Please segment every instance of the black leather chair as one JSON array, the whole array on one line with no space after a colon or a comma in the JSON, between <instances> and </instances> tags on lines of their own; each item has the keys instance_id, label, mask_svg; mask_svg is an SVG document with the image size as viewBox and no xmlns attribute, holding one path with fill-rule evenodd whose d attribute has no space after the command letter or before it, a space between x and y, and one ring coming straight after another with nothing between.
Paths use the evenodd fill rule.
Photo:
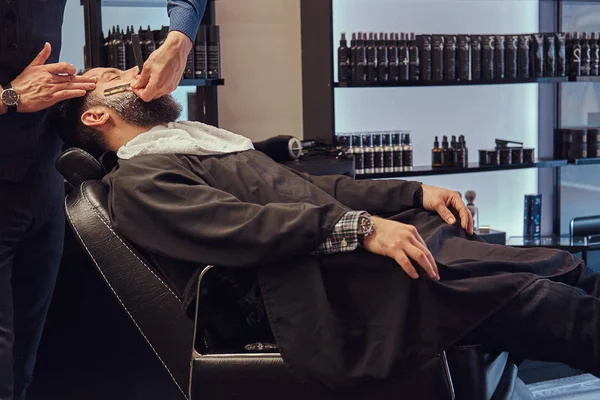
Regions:
<instances>
[{"instance_id":1,"label":"black leather chair","mask_svg":"<svg viewBox=\"0 0 600 400\"><path fill-rule=\"evenodd\" d=\"M113 229L107 211L107 191L100 181L106 172L97 160L80 149L67 149L57 161L57 167L72 188L65 201L67 220L78 241L101 276L166 370L185 399L220 400L247 398L302 400L311 399L377 399L440 400L446 399L479 400L494 398L528 400L533 398L525 386L516 376L516 366L509 362L506 353L487 354L480 346L456 347L438 355L409 376L372 388L333 395L317 392L293 380L279 354L273 353L216 354L207 352L203 343L203 332L196 332L199 323L187 317L181 307L181 301L144 257ZM207 266L199 277L198 289L203 283L203 279L214 266ZM506 394L498 398L499 391Z\"/></svg>"}]
</instances>

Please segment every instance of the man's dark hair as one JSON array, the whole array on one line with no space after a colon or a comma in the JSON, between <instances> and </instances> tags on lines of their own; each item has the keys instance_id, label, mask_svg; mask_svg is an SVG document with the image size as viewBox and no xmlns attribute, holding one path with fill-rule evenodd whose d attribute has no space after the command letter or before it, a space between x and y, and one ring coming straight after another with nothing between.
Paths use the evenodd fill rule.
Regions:
<instances>
[{"instance_id":1,"label":"man's dark hair","mask_svg":"<svg viewBox=\"0 0 600 400\"><path fill-rule=\"evenodd\" d=\"M88 95L63 101L55 105L52 109L50 113L51 122L55 128L58 134L67 146L80 148L86 151L98 159L104 152L109 150L106 140L101 132L82 123L81 116L89 107L90 95Z\"/></svg>"}]
</instances>

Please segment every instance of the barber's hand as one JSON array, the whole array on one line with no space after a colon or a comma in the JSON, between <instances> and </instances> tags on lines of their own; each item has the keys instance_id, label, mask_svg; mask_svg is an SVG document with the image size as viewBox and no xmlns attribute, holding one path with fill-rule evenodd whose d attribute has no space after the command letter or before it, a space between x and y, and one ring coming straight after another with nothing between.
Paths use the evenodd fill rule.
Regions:
<instances>
[{"instance_id":1,"label":"barber's hand","mask_svg":"<svg viewBox=\"0 0 600 400\"><path fill-rule=\"evenodd\" d=\"M468 234L473 235L473 218L471 213L462 200L458 192L427 185L422 185L423 193L423 205L424 209L437 212L444 221L452 225L456 222L454 215L450 210L451 207L458 212L461 220L461 226Z\"/></svg>"},{"instance_id":2,"label":"barber's hand","mask_svg":"<svg viewBox=\"0 0 600 400\"><path fill-rule=\"evenodd\" d=\"M75 75L76 69L73 65L66 63L45 64L51 54L51 45L48 42L36 57L11 84L19 96L17 111L23 113L36 112L50 107L60 101L83 96L88 92L95 89L96 78Z\"/></svg>"},{"instance_id":3,"label":"barber's hand","mask_svg":"<svg viewBox=\"0 0 600 400\"><path fill-rule=\"evenodd\" d=\"M372 217L375 225L374 232L365 239L364 247L367 251L394 259L411 278L418 279L419 275L413 266L410 260L411 259L418 263L427 273L433 280L439 280L439 272L435 261L422 238L414 226L405 224L376 217Z\"/></svg>"},{"instance_id":4,"label":"barber's hand","mask_svg":"<svg viewBox=\"0 0 600 400\"><path fill-rule=\"evenodd\" d=\"M192 41L184 34L178 31L170 31L164 44L152 53L144 64L142 72L136 79L132 86L133 91L138 97L147 102L171 93L177 88L179 84L186 66L188 56L192 48Z\"/></svg>"}]
</instances>

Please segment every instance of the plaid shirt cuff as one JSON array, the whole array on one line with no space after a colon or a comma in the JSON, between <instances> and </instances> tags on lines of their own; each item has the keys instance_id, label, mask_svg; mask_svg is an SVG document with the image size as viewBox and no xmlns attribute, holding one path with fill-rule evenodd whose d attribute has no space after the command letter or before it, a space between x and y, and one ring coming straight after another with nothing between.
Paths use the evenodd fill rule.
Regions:
<instances>
[{"instance_id":1,"label":"plaid shirt cuff","mask_svg":"<svg viewBox=\"0 0 600 400\"><path fill-rule=\"evenodd\" d=\"M350 252L356 250L358 246L358 228L359 216L365 212L363 211L352 211L346 213L336 224L332 232L318 248L313 254L329 254L345 252Z\"/></svg>"}]
</instances>

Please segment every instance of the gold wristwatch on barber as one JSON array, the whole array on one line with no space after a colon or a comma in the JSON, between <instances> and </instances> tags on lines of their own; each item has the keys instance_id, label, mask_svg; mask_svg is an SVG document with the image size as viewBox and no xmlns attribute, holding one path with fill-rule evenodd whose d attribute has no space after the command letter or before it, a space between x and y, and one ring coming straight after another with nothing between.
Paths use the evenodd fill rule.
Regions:
<instances>
[{"instance_id":1,"label":"gold wristwatch on barber","mask_svg":"<svg viewBox=\"0 0 600 400\"><path fill-rule=\"evenodd\" d=\"M17 105L19 101L19 96L18 94L9 82L2 84L2 90L0 94L0 101L7 106L7 114L12 114L17 112Z\"/></svg>"},{"instance_id":2,"label":"gold wristwatch on barber","mask_svg":"<svg viewBox=\"0 0 600 400\"><path fill-rule=\"evenodd\" d=\"M375 226L370 214L366 212L360 214L358 219L357 234L358 242L359 246L364 247L364 241L374 232Z\"/></svg>"}]
</instances>

